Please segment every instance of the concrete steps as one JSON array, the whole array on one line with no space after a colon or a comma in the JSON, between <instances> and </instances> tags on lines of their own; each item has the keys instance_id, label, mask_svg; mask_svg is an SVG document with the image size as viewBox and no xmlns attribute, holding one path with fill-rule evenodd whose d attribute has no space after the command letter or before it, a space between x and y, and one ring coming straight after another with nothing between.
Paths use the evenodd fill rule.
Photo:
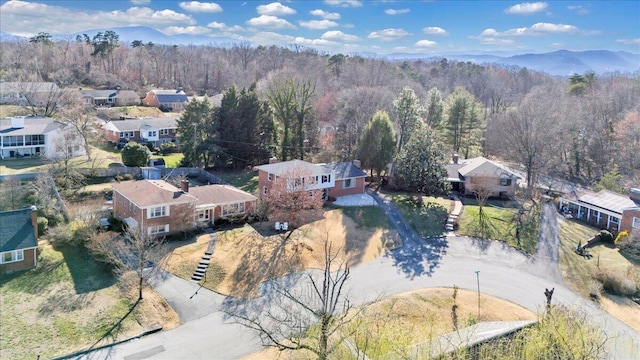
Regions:
<instances>
[{"instance_id":1,"label":"concrete steps","mask_svg":"<svg viewBox=\"0 0 640 360\"><path fill-rule=\"evenodd\" d=\"M212 258L214 244L216 239L214 234L212 234L207 249L199 262L199 263L191 278L191 281L198 282L202 280L206 275L207 270L211 261L211 256Z\"/></svg>"}]
</instances>

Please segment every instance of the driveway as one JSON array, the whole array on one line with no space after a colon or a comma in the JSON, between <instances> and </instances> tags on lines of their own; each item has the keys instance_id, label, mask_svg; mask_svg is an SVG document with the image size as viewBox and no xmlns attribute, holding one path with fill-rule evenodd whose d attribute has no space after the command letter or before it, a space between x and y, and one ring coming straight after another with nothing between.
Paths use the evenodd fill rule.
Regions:
<instances>
[{"instance_id":1,"label":"driveway","mask_svg":"<svg viewBox=\"0 0 640 360\"><path fill-rule=\"evenodd\" d=\"M477 290L476 271L479 277L481 293L500 297L539 313L545 306L544 288L556 287L552 303L568 305L582 311L609 336L606 344L611 352L610 357L616 359L640 359L640 334L588 301L580 297L561 283L532 271L532 258L499 242L485 241L455 236L421 239L408 225L390 202L374 194L374 198L385 211L404 241L403 247L392 251L374 261L352 267L346 293L353 305L363 304L382 297L430 287L451 287L456 284L460 288ZM255 333L229 320L224 311L230 302L234 302L244 308L256 310L261 306L274 303L264 300L274 298L269 286L264 287L264 298L240 302L224 298L205 289L200 289L195 297L196 284L164 274L153 282L155 288L176 308L179 315L191 320L177 328L86 355L82 359L237 359L260 350L262 345ZM273 282L294 291L302 291L307 284L298 273ZM551 252L548 258L543 261L554 261ZM318 271L311 270L305 273L316 275Z\"/></svg>"}]
</instances>

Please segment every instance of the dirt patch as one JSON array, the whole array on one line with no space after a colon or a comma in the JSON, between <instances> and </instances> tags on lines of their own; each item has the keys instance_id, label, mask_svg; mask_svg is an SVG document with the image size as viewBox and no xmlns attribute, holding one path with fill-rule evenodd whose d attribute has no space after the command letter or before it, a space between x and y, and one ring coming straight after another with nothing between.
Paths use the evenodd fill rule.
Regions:
<instances>
[{"instance_id":1,"label":"dirt patch","mask_svg":"<svg viewBox=\"0 0 640 360\"><path fill-rule=\"evenodd\" d=\"M454 330L451 313L453 288L435 288L416 291L397 295L377 302L367 307L365 311L366 321L359 326L365 326L368 332L383 337L392 344L398 345L409 346L426 341ZM482 321L502 321L537 320L537 315L526 309L502 299L486 295L481 295L480 308L480 318L477 317L477 292L465 290L458 290L456 302L460 328ZM243 360L274 359L306 359L305 354L301 352L289 351L280 351L274 348L267 348L243 358ZM357 343L356 339L351 338L352 343Z\"/></svg>"},{"instance_id":2,"label":"dirt patch","mask_svg":"<svg viewBox=\"0 0 640 360\"><path fill-rule=\"evenodd\" d=\"M386 249L398 245L396 230L358 228L355 222L338 210L325 211L323 217L292 232L284 232L264 236L249 224L240 228L219 232L211 264L221 267L218 273L224 276L212 290L226 295L243 296L253 296L258 285L264 281L307 268L324 268L325 241L330 246L331 252L337 256L335 264L345 263L352 266L361 263L371 261L383 254ZM168 270L184 278L189 278L206 250L208 235L199 238L195 243L175 249L168 261ZM274 222L266 222L258 225L263 233L268 229L274 229Z\"/></svg>"},{"instance_id":3,"label":"dirt patch","mask_svg":"<svg viewBox=\"0 0 640 360\"><path fill-rule=\"evenodd\" d=\"M640 306L629 298L606 294L604 294L600 299L600 304L604 310L608 312L623 322L637 331L640 332Z\"/></svg>"}]
</instances>

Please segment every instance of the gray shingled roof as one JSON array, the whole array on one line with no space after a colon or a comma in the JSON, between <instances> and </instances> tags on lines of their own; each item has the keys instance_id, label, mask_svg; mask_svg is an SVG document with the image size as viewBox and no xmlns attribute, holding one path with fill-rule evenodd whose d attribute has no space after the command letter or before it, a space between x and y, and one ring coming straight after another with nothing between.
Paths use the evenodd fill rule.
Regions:
<instances>
[{"instance_id":1,"label":"gray shingled roof","mask_svg":"<svg viewBox=\"0 0 640 360\"><path fill-rule=\"evenodd\" d=\"M24 128L12 128L12 118L4 118L0 119L0 134L9 136L17 135L21 135L44 134L57 129L65 127L65 125L51 118L38 116L24 116Z\"/></svg>"},{"instance_id":2,"label":"gray shingled roof","mask_svg":"<svg viewBox=\"0 0 640 360\"><path fill-rule=\"evenodd\" d=\"M323 166L336 174L336 180L342 179L349 178L361 177L365 177L366 173L361 169L354 165L350 160L349 162L345 162L328 164L322 165Z\"/></svg>"},{"instance_id":3,"label":"gray shingled roof","mask_svg":"<svg viewBox=\"0 0 640 360\"><path fill-rule=\"evenodd\" d=\"M80 90L81 94L84 96L90 96L94 98L104 98L115 97L117 90Z\"/></svg>"},{"instance_id":4,"label":"gray shingled roof","mask_svg":"<svg viewBox=\"0 0 640 360\"><path fill-rule=\"evenodd\" d=\"M37 247L37 240L31 218L31 208L1 212L0 213L0 252L3 252Z\"/></svg>"},{"instance_id":5,"label":"gray shingled roof","mask_svg":"<svg viewBox=\"0 0 640 360\"><path fill-rule=\"evenodd\" d=\"M309 175L320 175L331 174L331 169L320 166L301 160L296 159L292 160L270 164L261 165L254 168L265 171L276 175L280 175L292 169L297 168L309 172Z\"/></svg>"},{"instance_id":6,"label":"gray shingled roof","mask_svg":"<svg viewBox=\"0 0 640 360\"><path fill-rule=\"evenodd\" d=\"M145 118L122 120L116 120L109 122L114 126L120 131L136 131L140 130L144 126L149 126L153 128L162 129L177 129L177 118L173 117L167 117L165 118Z\"/></svg>"}]
</instances>

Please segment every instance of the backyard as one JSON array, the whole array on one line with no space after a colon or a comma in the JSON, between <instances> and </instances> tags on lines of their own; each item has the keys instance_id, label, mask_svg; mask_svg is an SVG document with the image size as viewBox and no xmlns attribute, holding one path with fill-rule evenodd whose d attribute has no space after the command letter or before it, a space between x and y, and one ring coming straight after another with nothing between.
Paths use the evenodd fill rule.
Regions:
<instances>
[{"instance_id":1,"label":"backyard","mask_svg":"<svg viewBox=\"0 0 640 360\"><path fill-rule=\"evenodd\" d=\"M591 298L592 294L596 295L601 306L607 311L640 332L640 305L632 301L629 296L621 296L627 290L631 291L634 286L637 292L640 288L640 260L628 256L612 245L599 242L587 250L593 255L590 259L579 255L574 251L578 242L584 244L597 233L598 229L573 220L562 220L560 226L560 265L565 282L575 291L586 298Z\"/></svg>"}]
</instances>

